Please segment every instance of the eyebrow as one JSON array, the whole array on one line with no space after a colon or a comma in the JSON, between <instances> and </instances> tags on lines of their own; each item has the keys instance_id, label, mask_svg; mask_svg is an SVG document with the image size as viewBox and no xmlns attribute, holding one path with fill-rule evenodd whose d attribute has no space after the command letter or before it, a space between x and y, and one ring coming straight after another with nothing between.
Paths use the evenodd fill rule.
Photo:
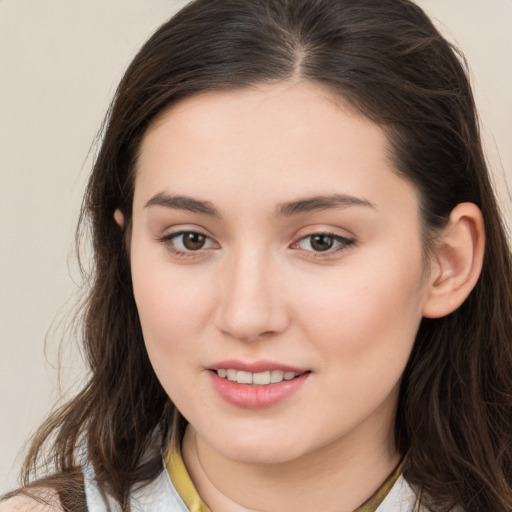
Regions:
<instances>
[{"instance_id":1,"label":"eyebrow","mask_svg":"<svg viewBox=\"0 0 512 512\"><path fill-rule=\"evenodd\" d=\"M292 216L315 212L329 209L344 208L351 206L362 206L371 208L375 208L374 204L363 198L358 198L350 195L340 194L333 194L331 195L322 195L305 198L281 204L277 209L277 216Z\"/></svg>"},{"instance_id":2,"label":"eyebrow","mask_svg":"<svg viewBox=\"0 0 512 512\"><path fill-rule=\"evenodd\" d=\"M220 218L221 217L220 213L212 203L208 201L197 200L188 196L178 195L170 195L163 192L160 192L147 201L144 207L156 206L160 206L171 209L183 210L198 214Z\"/></svg>"},{"instance_id":3,"label":"eyebrow","mask_svg":"<svg viewBox=\"0 0 512 512\"><path fill-rule=\"evenodd\" d=\"M276 212L276 217L287 217L299 215L331 209L344 208L351 206L362 206L372 208L376 208L372 203L365 199L343 194L333 194L331 195L321 195L303 198L278 205ZM197 214L221 218L220 212L211 202L195 199L189 196L177 195L170 195L164 192L160 192L147 201L144 207L157 206L173 209L188 211Z\"/></svg>"}]
</instances>

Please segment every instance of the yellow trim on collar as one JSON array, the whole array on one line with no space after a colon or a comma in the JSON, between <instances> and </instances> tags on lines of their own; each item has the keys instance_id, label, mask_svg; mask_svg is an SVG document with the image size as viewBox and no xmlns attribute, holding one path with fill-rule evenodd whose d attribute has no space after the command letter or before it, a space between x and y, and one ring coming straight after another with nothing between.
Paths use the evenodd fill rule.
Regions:
<instances>
[{"instance_id":1,"label":"yellow trim on collar","mask_svg":"<svg viewBox=\"0 0 512 512\"><path fill-rule=\"evenodd\" d=\"M370 498L364 503L353 512L375 512L386 497L396 482L403 471L404 463L403 459L399 464L387 478L384 482Z\"/></svg>"},{"instance_id":2,"label":"yellow trim on collar","mask_svg":"<svg viewBox=\"0 0 512 512\"><path fill-rule=\"evenodd\" d=\"M190 512L211 512L210 510L200 497L195 487L185 466L181 453L181 448L178 440L175 435L172 440L168 451L164 458L166 467L173 485L183 500Z\"/></svg>"},{"instance_id":3,"label":"yellow trim on collar","mask_svg":"<svg viewBox=\"0 0 512 512\"><path fill-rule=\"evenodd\" d=\"M190 512L211 512L207 505L201 499L195 487L185 466L178 441L175 437L171 442L170 446L164 458L166 467L172 482L175 488L183 500ZM404 463L402 461L389 476L378 490L364 503L353 512L375 512L387 495L399 477L402 472Z\"/></svg>"}]
</instances>

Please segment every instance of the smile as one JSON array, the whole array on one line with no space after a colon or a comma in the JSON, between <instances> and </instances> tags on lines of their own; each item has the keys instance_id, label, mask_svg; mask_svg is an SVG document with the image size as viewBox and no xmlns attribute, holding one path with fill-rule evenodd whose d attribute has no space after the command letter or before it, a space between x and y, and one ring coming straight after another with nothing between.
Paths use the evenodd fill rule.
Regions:
<instances>
[{"instance_id":1,"label":"smile","mask_svg":"<svg viewBox=\"0 0 512 512\"><path fill-rule=\"evenodd\" d=\"M224 401L233 406L246 409L261 409L275 406L297 394L312 375L312 370L285 366L278 363L266 362L262 361L251 364L233 360L217 364L209 369L210 382L213 388Z\"/></svg>"},{"instance_id":2,"label":"smile","mask_svg":"<svg viewBox=\"0 0 512 512\"><path fill-rule=\"evenodd\" d=\"M240 384L249 384L261 386L280 383L284 380L287 381L291 380L299 376L299 373L288 371L278 370L280 369L253 373L248 371L242 371L234 369L217 369L216 372L219 377Z\"/></svg>"}]
</instances>

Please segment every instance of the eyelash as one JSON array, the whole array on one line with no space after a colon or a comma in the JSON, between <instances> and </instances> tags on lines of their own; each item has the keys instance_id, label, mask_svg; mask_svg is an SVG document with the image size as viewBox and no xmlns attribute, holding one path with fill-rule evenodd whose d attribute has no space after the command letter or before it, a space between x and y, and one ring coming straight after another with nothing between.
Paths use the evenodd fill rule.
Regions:
<instances>
[{"instance_id":1,"label":"eyelash","mask_svg":"<svg viewBox=\"0 0 512 512\"><path fill-rule=\"evenodd\" d=\"M330 232L319 231L311 233L301 237L300 239L290 245L291 248L298 249L299 244L307 239L311 239L316 236L322 236L331 238L333 243L339 243L337 247L328 249L324 251L306 251L316 258L326 258L340 252L345 250L356 243L355 240ZM177 248L174 244L174 240L183 235L198 235L203 237L207 240L212 241L211 237L202 232L193 230L184 230L168 234L158 239L165 246L168 251L177 256L184 258L197 257L204 254L204 251L211 250L202 248L196 251L192 250L182 250Z\"/></svg>"},{"instance_id":2,"label":"eyelash","mask_svg":"<svg viewBox=\"0 0 512 512\"><path fill-rule=\"evenodd\" d=\"M311 253L311 256L318 258L326 258L334 255L349 248L350 246L355 244L355 240L334 233L321 231L308 234L302 237L296 242L291 245L292 248L297 248L300 243L310 238L310 246L313 237L318 236L328 237L328 238L332 239L332 243L338 243L339 245L334 248L330 248L324 251L316 251L312 250L307 252Z\"/></svg>"},{"instance_id":3,"label":"eyelash","mask_svg":"<svg viewBox=\"0 0 512 512\"><path fill-rule=\"evenodd\" d=\"M188 235L198 235L203 237L207 240L212 241L211 237L202 232L194 230L184 230L168 234L158 239L166 248L170 252L175 255L179 257L185 258L196 257L204 253L204 251L210 249L200 249L196 251L190 250L183 250L179 249L174 246L174 240L181 236Z\"/></svg>"}]
</instances>

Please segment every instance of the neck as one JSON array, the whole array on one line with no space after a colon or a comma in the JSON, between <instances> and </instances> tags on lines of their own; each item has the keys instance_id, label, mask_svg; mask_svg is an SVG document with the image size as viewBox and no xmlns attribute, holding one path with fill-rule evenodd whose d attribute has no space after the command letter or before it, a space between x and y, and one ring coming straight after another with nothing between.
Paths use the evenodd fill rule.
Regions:
<instances>
[{"instance_id":1,"label":"neck","mask_svg":"<svg viewBox=\"0 0 512 512\"><path fill-rule=\"evenodd\" d=\"M350 512L356 509L369 498L383 483L399 462L400 457L395 448L390 429L366 435L338 440L300 458L283 463L267 465L249 464L228 459L224 457L200 437L193 428L188 426L183 443L183 457L191 477L200 495L213 512L279 512L291 510L298 512L321 510L325 512Z\"/></svg>"}]
</instances>

